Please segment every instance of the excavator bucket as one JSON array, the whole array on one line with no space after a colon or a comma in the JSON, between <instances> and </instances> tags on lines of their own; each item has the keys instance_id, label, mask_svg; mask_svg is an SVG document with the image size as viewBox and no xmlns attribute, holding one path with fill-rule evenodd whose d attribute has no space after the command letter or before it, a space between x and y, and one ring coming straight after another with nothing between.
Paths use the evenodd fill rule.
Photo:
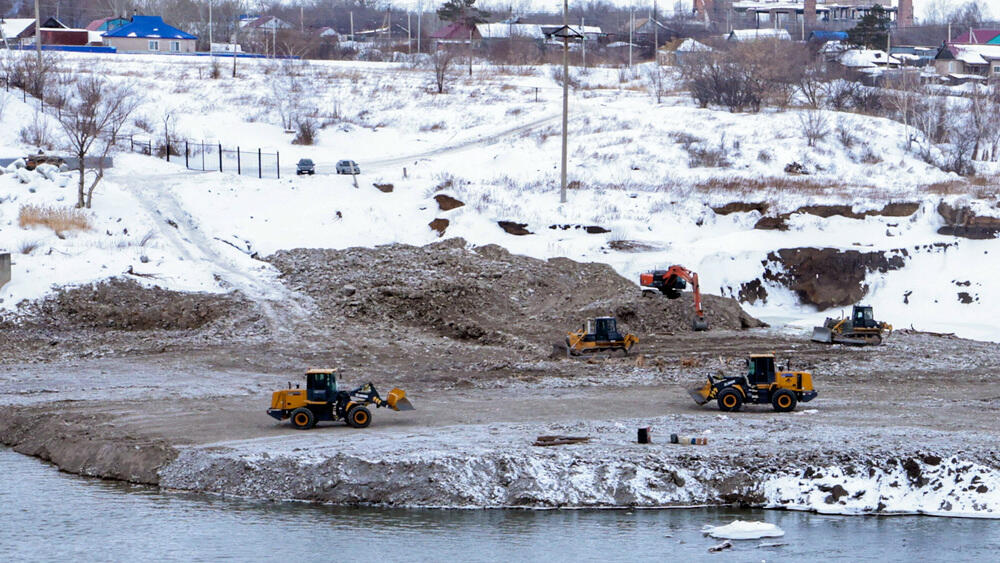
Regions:
<instances>
[{"instance_id":1,"label":"excavator bucket","mask_svg":"<svg viewBox=\"0 0 1000 563\"><path fill-rule=\"evenodd\" d=\"M703 317L699 317L695 316L692 321L692 329L695 331L705 331L709 328L707 320Z\"/></svg>"},{"instance_id":2,"label":"excavator bucket","mask_svg":"<svg viewBox=\"0 0 1000 563\"><path fill-rule=\"evenodd\" d=\"M688 392L694 401L699 405L703 405L708 402L712 386L710 382L706 382L704 385L690 389Z\"/></svg>"},{"instance_id":3,"label":"excavator bucket","mask_svg":"<svg viewBox=\"0 0 1000 563\"><path fill-rule=\"evenodd\" d=\"M386 401L391 408L397 411L404 411L415 410L411 402L407 399L405 391L398 388L394 388L388 393Z\"/></svg>"},{"instance_id":4,"label":"excavator bucket","mask_svg":"<svg viewBox=\"0 0 1000 563\"><path fill-rule=\"evenodd\" d=\"M811 340L816 342L825 343L833 343L833 334L830 328L825 327L814 327L814 328Z\"/></svg>"}]
</instances>

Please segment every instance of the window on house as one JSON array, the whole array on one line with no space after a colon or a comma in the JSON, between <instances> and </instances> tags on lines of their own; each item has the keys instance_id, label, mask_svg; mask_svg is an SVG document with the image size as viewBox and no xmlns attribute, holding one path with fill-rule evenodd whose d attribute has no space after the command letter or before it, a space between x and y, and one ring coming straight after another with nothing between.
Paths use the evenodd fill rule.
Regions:
<instances>
[{"instance_id":1,"label":"window on house","mask_svg":"<svg viewBox=\"0 0 1000 563\"><path fill-rule=\"evenodd\" d=\"M148 43L148 50L153 51L159 51L159 44L158 40L149 40Z\"/></svg>"},{"instance_id":2,"label":"window on house","mask_svg":"<svg viewBox=\"0 0 1000 563\"><path fill-rule=\"evenodd\" d=\"M180 42L178 41L172 41L170 44L170 50L174 52L178 52L181 50L180 47Z\"/></svg>"},{"instance_id":3,"label":"window on house","mask_svg":"<svg viewBox=\"0 0 1000 563\"><path fill-rule=\"evenodd\" d=\"M993 69L994 74L1000 74L1000 66L994 66Z\"/></svg>"}]
</instances>

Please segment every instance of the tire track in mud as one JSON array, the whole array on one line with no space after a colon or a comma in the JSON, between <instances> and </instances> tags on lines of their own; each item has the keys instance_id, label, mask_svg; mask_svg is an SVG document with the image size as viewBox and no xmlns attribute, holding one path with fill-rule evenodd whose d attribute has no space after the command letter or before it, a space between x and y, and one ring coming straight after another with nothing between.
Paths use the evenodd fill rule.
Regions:
<instances>
[{"instance_id":1,"label":"tire track in mud","mask_svg":"<svg viewBox=\"0 0 1000 563\"><path fill-rule=\"evenodd\" d=\"M269 332L276 338L284 340L293 338L308 326L307 320L310 316L311 302L307 297L289 289L277 279L277 274L269 265L261 272L272 272L273 276L255 275L247 268L242 268L218 251L218 244L203 232L194 218L170 191L165 182L187 174L175 174L145 176L146 182L141 189L131 191L137 201L154 220L157 233L172 245L185 261L208 263L217 277L227 286L238 291L256 303L266 320Z\"/></svg>"}]
</instances>

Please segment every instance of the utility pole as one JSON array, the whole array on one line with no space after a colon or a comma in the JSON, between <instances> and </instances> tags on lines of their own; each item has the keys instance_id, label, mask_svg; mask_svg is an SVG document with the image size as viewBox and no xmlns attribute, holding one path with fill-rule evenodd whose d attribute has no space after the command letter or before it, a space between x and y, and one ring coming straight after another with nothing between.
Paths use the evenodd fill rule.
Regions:
<instances>
[{"instance_id":1,"label":"utility pole","mask_svg":"<svg viewBox=\"0 0 1000 563\"><path fill-rule=\"evenodd\" d=\"M471 78L472 74L472 53L473 31L474 28L470 27L469 35L468 54L468 74Z\"/></svg>"},{"instance_id":2,"label":"utility pole","mask_svg":"<svg viewBox=\"0 0 1000 563\"><path fill-rule=\"evenodd\" d=\"M653 46L654 62L658 62L658 32L659 26L657 10L657 4L654 0L652 22L654 29L654 41Z\"/></svg>"},{"instance_id":3,"label":"utility pole","mask_svg":"<svg viewBox=\"0 0 1000 563\"><path fill-rule=\"evenodd\" d=\"M40 73L42 64L40 23L40 13L39 0L35 0L34 4L36 20L35 25L35 38L37 57L37 65L38 69L37 72Z\"/></svg>"},{"instance_id":4,"label":"utility pole","mask_svg":"<svg viewBox=\"0 0 1000 563\"><path fill-rule=\"evenodd\" d=\"M353 12L349 12L350 20L350 35L352 43L355 39L354 32L354 27Z\"/></svg>"},{"instance_id":5,"label":"utility pole","mask_svg":"<svg viewBox=\"0 0 1000 563\"><path fill-rule=\"evenodd\" d=\"M567 203L567 152L568 96L568 43L569 39L568 18L568 0L563 0L563 31L564 35L563 40L563 97L562 120L561 163L560 190L560 203Z\"/></svg>"},{"instance_id":6,"label":"utility pole","mask_svg":"<svg viewBox=\"0 0 1000 563\"><path fill-rule=\"evenodd\" d=\"M407 53L410 54L412 53L411 24L411 14L408 10L407 15Z\"/></svg>"},{"instance_id":7,"label":"utility pole","mask_svg":"<svg viewBox=\"0 0 1000 563\"><path fill-rule=\"evenodd\" d=\"M421 52L421 24L423 11L422 10L422 0L418 1L418 9L417 32L417 38L416 42L417 46L417 53L420 54Z\"/></svg>"},{"instance_id":8,"label":"utility pole","mask_svg":"<svg viewBox=\"0 0 1000 563\"><path fill-rule=\"evenodd\" d=\"M582 36L581 42L582 64L583 67L586 68L586 41L585 22L585 18L581 16L580 32Z\"/></svg>"},{"instance_id":9,"label":"utility pole","mask_svg":"<svg viewBox=\"0 0 1000 563\"><path fill-rule=\"evenodd\" d=\"M632 66L632 49L633 41L634 19L634 9L630 9L629 29L628 52L628 67L631 68Z\"/></svg>"},{"instance_id":10,"label":"utility pole","mask_svg":"<svg viewBox=\"0 0 1000 563\"><path fill-rule=\"evenodd\" d=\"M300 7L300 33L304 33L304 8L301 4Z\"/></svg>"},{"instance_id":11,"label":"utility pole","mask_svg":"<svg viewBox=\"0 0 1000 563\"><path fill-rule=\"evenodd\" d=\"M210 56L214 66L214 51L212 47L213 41L213 17L212 4L211 0L208 4L209 13L208 16L209 48Z\"/></svg>"}]
</instances>

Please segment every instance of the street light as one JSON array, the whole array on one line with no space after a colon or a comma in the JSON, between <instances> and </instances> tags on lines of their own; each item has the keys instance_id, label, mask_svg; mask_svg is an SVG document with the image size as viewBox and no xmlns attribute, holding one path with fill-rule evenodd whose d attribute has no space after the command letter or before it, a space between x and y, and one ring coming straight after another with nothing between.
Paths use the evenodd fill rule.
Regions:
<instances>
[{"instance_id":1,"label":"street light","mask_svg":"<svg viewBox=\"0 0 1000 563\"><path fill-rule=\"evenodd\" d=\"M554 32L553 36L563 39L563 94L562 127L561 168L560 203L567 203L567 134L568 112L568 48L569 40L582 37L582 35L568 26L568 0L564 0L563 21L563 26Z\"/></svg>"}]
</instances>

